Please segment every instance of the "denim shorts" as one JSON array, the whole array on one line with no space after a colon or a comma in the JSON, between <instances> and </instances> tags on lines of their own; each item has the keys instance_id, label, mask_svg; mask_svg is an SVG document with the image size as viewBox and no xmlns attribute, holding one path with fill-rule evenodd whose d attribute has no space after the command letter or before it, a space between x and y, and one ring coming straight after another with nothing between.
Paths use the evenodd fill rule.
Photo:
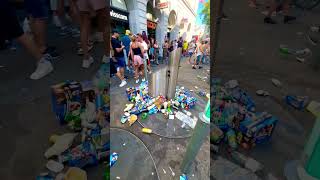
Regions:
<instances>
[{"instance_id":1,"label":"denim shorts","mask_svg":"<svg viewBox=\"0 0 320 180\"><path fill-rule=\"evenodd\" d=\"M49 13L49 9L46 0L25 0L25 4L26 10L28 14L29 15L33 18L40 19L48 18Z\"/></svg>"},{"instance_id":2,"label":"denim shorts","mask_svg":"<svg viewBox=\"0 0 320 180\"><path fill-rule=\"evenodd\" d=\"M117 64L116 65L117 69L120 68L124 68L126 66L125 59L124 57L115 57L116 61L117 59Z\"/></svg>"}]
</instances>

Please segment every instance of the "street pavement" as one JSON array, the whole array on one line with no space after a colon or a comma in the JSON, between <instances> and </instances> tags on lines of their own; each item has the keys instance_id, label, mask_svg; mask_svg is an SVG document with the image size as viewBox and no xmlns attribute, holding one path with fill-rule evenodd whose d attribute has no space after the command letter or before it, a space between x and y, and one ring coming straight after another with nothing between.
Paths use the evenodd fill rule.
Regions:
<instances>
[{"instance_id":1,"label":"street pavement","mask_svg":"<svg viewBox=\"0 0 320 180\"><path fill-rule=\"evenodd\" d=\"M315 117L305 110L301 111L296 110L284 103L283 96L290 93L294 95L308 96L312 100L320 101L320 93L319 72L318 68L319 62L319 47L310 45L304 36L310 25L319 23L320 12L319 8L309 12L303 12L295 8L291 12L298 17L297 21L291 24L285 24L281 23L274 25L263 24L262 8L257 10L249 8L246 1L225 1L224 10L226 14L230 19L226 21L222 21L217 52L217 56L212 69L212 76L221 78L225 81L235 79L239 81L240 87L247 91L253 98L256 103L257 111L266 111L276 116L279 120L270 143L256 146L254 149L245 153L265 165L265 173L271 173L280 179L284 178L283 170L286 163L290 160L300 159L304 146L314 124ZM310 48L312 52L312 57L307 57L305 63L301 63L296 60L294 56L284 56L280 54L279 48L282 43L292 48ZM254 94L259 88L267 91L272 95L269 97L259 97ZM281 81L283 85L281 89L274 86L271 81L271 78L275 78ZM282 15L275 18L279 23L282 19Z\"/></svg>"},{"instance_id":2,"label":"street pavement","mask_svg":"<svg viewBox=\"0 0 320 180\"><path fill-rule=\"evenodd\" d=\"M138 118L138 122L135 122L131 127L127 124L121 124L120 120L123 115L123 109L125 108L125 104L129 104L125 91L127 87L137 86L136 85L133 78L133 74L127 74L128 78L129 78L127 86L121 88L119 87L120 81L117 77L112 77L111 82L110 94L111 100L111 109L110 126L120 128L130 132L140 139L143 143L137 151L142 153L145 145L150 152L154 160L158 175L161 180L166 179L178 179L181 174L180 167L185 153L189 138L192 134L192 130L186 131L181 129L181 124L178 125L177 119L175 119L173 124L167 126L161 114L157 115L149 115L148 119L140 122L140 115ZM209 93L209 70L209 65L205 65L203 69L197 70L192 69L190 64L187 64L186 59L183 57L179 71L177 84L191 90L196 94L197 90L195 86ZM188 175L190 180L203 179L209 179L209 170L210 162L209 158L210 154L209 138L207 138L202 146L191 167L191 169ZM139 173L129 176L133 179L146 179L138 176L143 168L145 177L153 173L153 171L150 172L150 167L141 166L136 164L143 160L137 159L134 154L140 154L134 151L138 148L131 148L126 145L124 149L131 149L131 156L129 156L125 153L128 162L132 162L132 158L136 161L131 165L127 165L123 171L125 173L121 176L127 176L127 172L135 171ZM195 95L200 100L192 114L196 116L204 110L205 102L207 102L206 98ZM111 134L111 150L113 153L113 147L120 150L123 145L122 141L117 141L118 138L112 138L115 136L123 136L120 134ZM141 132L142 127L141 124L152 129L155 134L145 134ZM166 65L162 64L158 66L153 66L153 72L158 71L156 70L162 68ZM111 167L116 169L111 171L118 172L122 171L116 167ZM204 79L200 81L199 76ZM156 176L150 179L157 179ZM177 133L173 133L175 129Z\"/></svg>"},{"instance_id":3,"label":"street pavement","mask_svg":"<svg viewBox=\"0 0 320 180\"><path fill-rule=\"evenodd\" d=\"M0 160L0 180L12 180L33 179L42 172L48 172L45 168L46 160L44 156L45 150L50 147L49 140L50 135L67 132L66 128L59 125L52 110L51 105L50 86L68 80L82 81L85 80L91 80L97 71L100 65L103 52L103 48L101 44L96 45L93 51L93 56L96 61L90 69L84 69L81 67L82 63L82 58L76 54L78 38L73 38L69 37L65 38L60 37L54 27L49 26L48 41L51 46L55 46L61 55L61 59L54 62L54 72L40 80L35 81L29 79L30 74L35 70L35 61L22 47L18 47L16 52L10 50L0 51L0 83L0 107L1 105L0 132L1 151ZM97 168L93 167L88 169L88 175L89 179L102 179L104 165L101 165Z\"/></svg>"}]
</instances>

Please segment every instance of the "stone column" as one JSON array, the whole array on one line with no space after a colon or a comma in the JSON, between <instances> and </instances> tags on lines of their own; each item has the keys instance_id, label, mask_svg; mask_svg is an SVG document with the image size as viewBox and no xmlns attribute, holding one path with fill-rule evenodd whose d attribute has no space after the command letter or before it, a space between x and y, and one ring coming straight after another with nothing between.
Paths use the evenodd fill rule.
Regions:
<instances>
[{"instance_id":1,"label":"stone column","mask_svg":"<svg viewBox=\"0 0 320 180\"><path fill-rule=\"evenodd\" d=\"M132 33L136 34L138 33L142 33L142 31L146 31L147 33L147 25L146 12L147 0L137 0L135 6L135 8L129 12L130 30L131 28Z\"/></svg>"}]
</instances>

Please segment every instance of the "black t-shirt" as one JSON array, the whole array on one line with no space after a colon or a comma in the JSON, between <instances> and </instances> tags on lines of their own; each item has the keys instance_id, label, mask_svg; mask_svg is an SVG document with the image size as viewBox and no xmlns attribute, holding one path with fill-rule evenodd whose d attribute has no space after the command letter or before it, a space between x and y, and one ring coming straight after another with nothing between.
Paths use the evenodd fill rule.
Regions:
<instances>
[{"instance_id":1,"label":"black t-shirt","mask_svg":"<svg viewBox=\"0 0 320 180\"><path fill-rule=\"evenodd\" d=\"M111 40L112 47L114 51L114 56L117 57L124 57L124 55L123 51L119 52L115 49L117 48L121 48L122 47L121 43L122 42L117 39L112 37Z\"/></svg>"},{"instance_id":2,"label":"black t-shirt","mask_svg":"<svg viewBox=\"0 0 320 180\"><path fill-rule=\"evenodd\" d=\"M182 48L183 46L183 41L178 41L178 48Z\"/></svg>"}]
</instances>

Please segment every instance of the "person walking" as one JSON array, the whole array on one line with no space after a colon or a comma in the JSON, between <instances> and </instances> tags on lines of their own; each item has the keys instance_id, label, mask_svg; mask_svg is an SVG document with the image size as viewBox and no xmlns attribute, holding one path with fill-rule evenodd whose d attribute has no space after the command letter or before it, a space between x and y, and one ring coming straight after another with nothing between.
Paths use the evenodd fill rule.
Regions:
<instances>
[{"instance_id":1,"label":"person walking","mask_svg":"<svg viewBox=\"0 0 320 180\"><path fill-rule=\"evenodd\" d=\"M145 81L144 66L143 60L144 48L141 43L137 40L138 38L138 37L134 35L132 38L132 42L130 46L130 52L131 58L133 61L133 65L135 74L134 77L136 81L134 82L139 83L140 79L139 81L140 74L143 78L142 79L143 83Z\"/></svg>"},{"instance_id":2,"label":"person walking","mask_svg":"<svg viewBox=\"0 0 320 180\"><path fill-rule=\"evenodd\" d=\"M125 48L125 46L121 45L121 41L117 39L119 38L119 32L115 30L112 31L111 44L114 51L114 57L117 62L116 63L116 68L117 72L116 74L121 81L119 87L122 87L126 85L127 84L126 80L124 76L124 69L126 65L125 64L125 59L123 51Z\"/></svg>"},{"instance_id":3,"label":"person walking","mask_svg":"<svg viewBox=\"0 0 320 180\"><path fill-rule=\"evenodd\" d=\"M144 49L144 61L146 62L147 66L147 70L149 74L153 73L151 71L151 66L150 59L148 55L149 46L145 40L144 40L146 37L146 35L144 35L138 34L138 37L139 41L142 45Z\"/></svg>"},{"instance_id":4,"label":"person walking","mask_svg":"<svg viewBox=\"0 0 320 180\"><path fill-rule=\"evenodd\" d=\"M107 2L104 0L77 0L77 5L79 9L80 13L80 31L81 45L83 52L83 60L82 67L85 68L89 68L94 61L94 60L91 55L90 57L88 43L90 31L91 21L91 16L93 13L97 15L96 16L98 21L98 27L100 32L103 32L103 37L105 45L105 54L103 55L102 62L106 62L109 57L107 55L109 50L107 48L107 43L109 43L109 40L107 38Z\"/></svg>"},{"instance_id":5,"label":"person walking","mask_svg":"<svg viewBox=\"0 0 320 180\"><path fill-rule=\"evenodd\" d=\"M268 10L268 12L265 18L264 19L264 23L269 24L277 24L277 22L271 18L273 12L276 12L279 5L279 4L276 0L272 0L271 5L271 6ZM289 12L291 0L284 0L282 8L283 8L283 12L284 16L283 21L284 24L290 23L292 21L296 20L296 17L292 16L289 15Z\"/></svg>"},{"instance_id":6,"label":"person walking","mask_svg":"<svg viewBox=\"0 0 320 180\"><path fill-rule=\"evenodd\" d=\"M130 37L131 33L130 30L126 30L125 33L125 34L122 38L122 40L121 40L123 44L125 47L124 52L125 50L125 60L127 72L128 71L130 72L128 61L130 49L131 40Z\"/></svg>"},{"instance_id":7,"label":"person walking","mask_svg":"<svg viewBox=\"0 0 320 180\"><path fill-rule=\"evenodd\" d=\"M23 45L26 50L33 56L33 58L37 60L37 67L35 71L31 74L30 79L36 80L40 79L53 71L53 67L51 61L52 61L52 57L51 56L47 54L42 52L39 47L31 38L28 34L24 33L22 28L19 23L15 10L11 5L8 0L1 0L0 3L0 20L5 26L0 27L0 42L7 40L11 40L15 39L18 42Z\"/></svg>"},{"instance_id":8,"label":"person walking","mask_svg":"<svg viewBox=\"0 0 320 180\"><path fill-rule=\"evenodd\" d=\"M168 60L169 50L169 45L168 40L165 40L164 44L163 45L163 58L166 64L168 64Z\"/></svg>"},{"instance_id":9,"label":"person walking","mask_svg":"<svg viewBox=\"0 0 320 180\"><path fill-rule=\"evenodd\" d=\"M192 64L194 63L191 63L191 59L192 59L194 52L195 54L196 49L196 45L195 40L193 40L189 43L188 47L188 51L189 61L188 59L189 64Z\"/></svg>"},{"instance_id":10,"label":"person walking","mask_svg":"<svg viewBox=\"0 0 320 180\"><path fill-rule=\"evenodd\" d=\"M196 61L194 61L194 63L192 67L192 69L196 69L198 66L198 70L199 69L203 68L200 66L200 62L201 63L204 56L204 52L203 49L204 51L203 47L204 43L203 41L197 46L196 53Z\"/></svg>"}]
</instances>

